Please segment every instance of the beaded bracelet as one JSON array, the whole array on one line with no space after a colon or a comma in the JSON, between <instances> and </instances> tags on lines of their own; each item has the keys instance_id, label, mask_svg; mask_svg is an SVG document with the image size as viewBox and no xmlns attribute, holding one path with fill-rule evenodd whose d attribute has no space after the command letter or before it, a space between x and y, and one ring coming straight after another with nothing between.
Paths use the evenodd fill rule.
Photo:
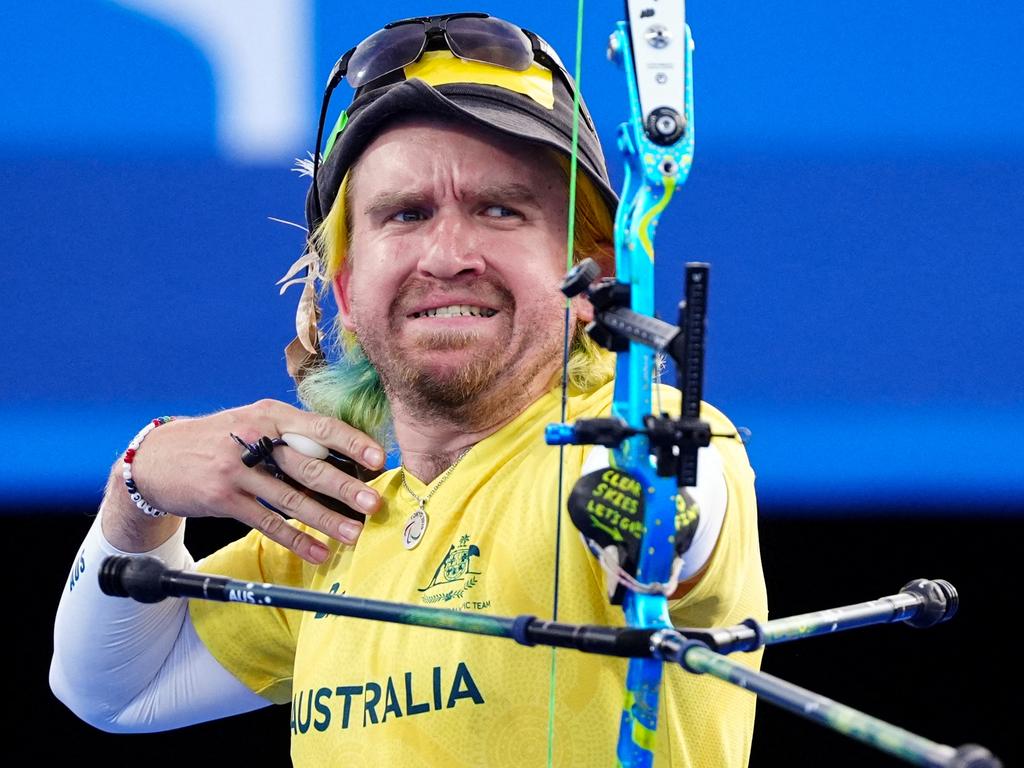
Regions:
<instances>
[{"instance_id":1,"label":"beaded bracelet","mask_svg":"<svg viewBox=\"0 0 1024 768\"><path fill-rule=\"evenodd\" d=\"M145 438L153 429L174 419L170 416L164 416L152 420L139 432L129 444L124 456L122 476L131 499L140 510L148 516L153 517L165 516L167 513L152 506L145 500L137 487L132 474L132 464L138 449Z\"/></svg>"}]
</instances>

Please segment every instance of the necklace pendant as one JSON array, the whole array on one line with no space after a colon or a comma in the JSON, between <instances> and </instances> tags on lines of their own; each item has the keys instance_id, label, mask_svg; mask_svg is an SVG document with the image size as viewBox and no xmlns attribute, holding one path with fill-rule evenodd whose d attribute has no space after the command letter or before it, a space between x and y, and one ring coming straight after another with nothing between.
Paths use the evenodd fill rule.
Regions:
<instances>
[{"instance_id":1,"label":"necklace pendant","mask_svg":"<svg viewBox=\"0 0 1024 768\"><path fill-rule=\"evenodd\" d=\"M419 507L411 514L404 528L403 535L403 541L406 549L411 550L415 548L420 542L427 528L428 520L425 510L425 505L421 502Z\"/></svg>"}]
</instances>

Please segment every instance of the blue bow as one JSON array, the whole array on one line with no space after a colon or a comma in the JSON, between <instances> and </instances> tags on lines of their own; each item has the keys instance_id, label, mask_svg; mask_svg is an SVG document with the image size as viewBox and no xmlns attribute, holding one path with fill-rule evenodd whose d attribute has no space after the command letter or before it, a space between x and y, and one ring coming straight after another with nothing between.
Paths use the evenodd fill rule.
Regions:
<instances>
[{"instance_id":1,"label":"blue bow","mask_svg":"<svg viewBox=\"0 0 1024 768\"><path fill-rule=\"evenodd\" d=\"M615 221L616 278L592 285L597 275L595 265L585 262L572 270L563 289L568 296L587 292L598 316L588 331L603 345L617 352L612 418L549 426L546 439L552 444L601 444L612 448L612 463L619 486L636 488L635 499L642 512L637 519L620 510L605 518L581 511L597 481L583 477L570 498L570 512L598 557L610 547L614 553L611 567L619 581L615 602L622 602L628 626L671 629L667 597L674 589L682 555L697 525L696 508L689 500L684 487L696 484L696 446L707 444L708 430L699 420L702 355L691 387L684 388L682 420L652 413L652 384L658 364L657 354L686 340L676 327L654 320L654 235L660 214L687 177L691 165L694 139L691 40L680 0L677 8L626 7L631 21L619 22L610 42L610 53L626 72L631 118L620 126L618 144L625 158L625 180ZM651 766L663 664L659 659L633 658L629 665L617 753L622 766ZM687 282L691 303L704 307L707 267L688 273ZM689 342L694 345L703 339L703 315L693 320L697 325ZM694 347L674 355L679 365L703 350ZM638 82L636 51L644 60L644 81Z\"/></svg>"}]
</instances>

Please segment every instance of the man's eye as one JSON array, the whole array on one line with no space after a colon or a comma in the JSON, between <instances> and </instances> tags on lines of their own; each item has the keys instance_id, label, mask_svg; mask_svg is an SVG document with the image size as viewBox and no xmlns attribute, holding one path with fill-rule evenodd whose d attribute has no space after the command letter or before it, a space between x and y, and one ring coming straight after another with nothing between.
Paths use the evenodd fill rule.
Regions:
<instances>
[{"instance_id":1,"label":"man's eye","mask_svg":"<svg viewBox=\"0 0 1024 768\"><path fill-rule=\"evenodd\" d=\"M517 211L501 205L492 205L484 208L484 214L489 217L500 218L513 217L519 215Z\"/></svg>"},{"instance_id":2,"label":"man's eye","mask_svg":"<svg viewBox=\"0 0 1024 768\"><path fill-rule=\"evenodd\" d=\"M411 209L407 209L397 212L391 216L391 220L402 223L414 222L424 220L426 217L422 211Z\"/></svg>"}]
</instances>

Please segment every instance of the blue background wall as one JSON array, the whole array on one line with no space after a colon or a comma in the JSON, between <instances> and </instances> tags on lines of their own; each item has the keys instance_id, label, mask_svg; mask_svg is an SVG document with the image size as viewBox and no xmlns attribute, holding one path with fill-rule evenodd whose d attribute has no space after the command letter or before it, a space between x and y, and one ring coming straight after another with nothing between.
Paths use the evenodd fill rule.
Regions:
<instances>
[{"instance_id":1,"label":"blue background wall","mask_svg":"<svg viewBox=\"0 0 1024 768\"><path fill-rule=\"evenodd\" d=\"M683 260L711 261L713 274L707 398L753 432L751 451L763 506L839 511L899 503L912 510L977 506L1008 512L1021 511L1020 437L1024 430L1024 265L1024 103L1023 6L1007 0L978 5L927 2L753 3L718 0L688 4L696 44L697 152L694 171L659 232L662 313L671 318ZM357 10L353 3L204 3L126 2L3 3L0 42L0 246L5 270L0 286L0 439L8 448L0 469L2 506L98 497L108 467L138 426L157 413L196 413L269 396L293 400L281 350L290 339L296 292L279 299L274 283L301 250L302 234L267 217L301 222L305 184L288 169L312 148L321 86L336 56L389 19L452 8L437 2L391 2L384 11ZM605 141L616 182L622 177L612 138L625 107L620 75L604 58L605 38L622 11L619 3L592 0L587 7L582 85ZM542 33L571 62L575 24L567 2L478 5Z\"/></svg>"}]
</instances>

